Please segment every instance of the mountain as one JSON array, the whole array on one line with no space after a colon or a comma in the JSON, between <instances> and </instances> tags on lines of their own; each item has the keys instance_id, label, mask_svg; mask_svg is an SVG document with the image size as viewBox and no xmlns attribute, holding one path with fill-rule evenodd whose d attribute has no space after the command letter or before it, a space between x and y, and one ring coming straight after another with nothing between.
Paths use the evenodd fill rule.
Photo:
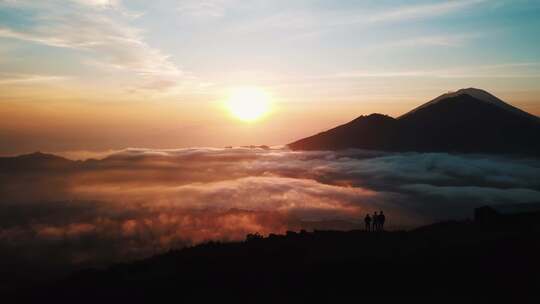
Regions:
<instances>
[{"instance_id":1,"label":"mountain","mask_svg":"<svg viewBox=\"0 0 540 304\"><path fill-rule=\"evenodd\" d=\"M482 89L469 88L442 95L397 118L379 114L361 116L350 122L321 133L299 140L288 145L292 150L337 150L351 148L392 151L445 152L486 153L513 153L538 155L540 151L540 118L512 106Z\"/></svg>"},{"instance_id":2,"label":"mountain","mask_svg":"<svg viewBox=\"0 0 540 304\"><path fill-rule=\"evenodd\" d=\"M0 157L0 167L3 170L27 170L50 169L66 169L71 168L79 162L69 160L65 158L56 155L39 152L34 152L36 153L27 154L11 157Z\"/></svg>"},{"instance_id":3,"label":"mountain","mask_svg":"<svg viewBox=\"0 0 540 304\"><path fill-rule=\"evenodd\" d=\"M480 100L509 111L514 113L523 117L527 117L530 119L539 119L537 117L519 109L508 104L503 101L495 96L484 90L473 88L469 88L465 89L461 89L455 92L446 93L424 104L401 116L404 117L409 115L419 110L428 106L434 105L440 101L448 98L455 97L461 95L466 94Z\"/></svg>"}]
</instances>

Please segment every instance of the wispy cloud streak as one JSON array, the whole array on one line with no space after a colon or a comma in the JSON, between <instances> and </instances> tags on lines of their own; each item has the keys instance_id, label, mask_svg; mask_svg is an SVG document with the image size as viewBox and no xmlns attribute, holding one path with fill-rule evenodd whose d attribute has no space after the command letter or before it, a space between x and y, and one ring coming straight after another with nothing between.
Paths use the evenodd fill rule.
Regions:
<instances>
[{"instance_id":1,"label":"wispy cloud streak","mask_svg":"<svg viewBox=\"0 0 540 304\"><path fill-rule=\"evenodd\" d=\"M0 85L12 85L25 84L46 83L63 81L70 78L61 76L40 75L32 74L29 75L27 74L4 74L0 73Z\"/></svg>"},{"instance_id":2,"label":"wispy cloud streak","mask_svg":"<svg viewBox=\"0 0 540 304\"><path fill-rule=\"evenodd\" d=\"M446 78L536 78L540 77L540 63L536 62L528 62L524 63L512 63L488 65L476 65L442 69L428 70L363 70L345 72L320 77L329 79L364 78L385 78L408 77L423 77Z\"/></svg>"},{"instance_id":3,"label":"wispy cloud streak","mask_svg":"<svg viewBox=\"0 0 540 304\"><path fill-rule=\"evenodd\" d=\"M369 17L364 21L355 21L358 22L376 23L385 22L392 22L412 19L425 18L433 18L468 8L472 6L487 1L483 0L458 0L456 1L443 1L439 3L424 5L403 6L398 8L377 13Z\"/></svg>"},{"instance_id":4,"label":"wispy cloud streak","mask_svg":"<svg viewBox=\"0 0 540 304\"><path fill-rule=\"evenodd\" d=\"M184 73L170 60L169 56L145 42L142 31L128 24L124 14L115 10L119 5L118 1L79 0L73 2L81 5L63 7L60 3L52 2L47 5L41 4L35 4L39 9L35 11L36 16L30 21L35 24L24 28L0 27L0 37L9 38L61 48L67 48L81 51L96 57L101 67L125 70L134 73L146 81L145 88L151 88L157 83L159 89L169 86L174 86L181 80ZM25 2L13 2L27 9L32 9L32 4Z\"/></svg>"}]
</instances>

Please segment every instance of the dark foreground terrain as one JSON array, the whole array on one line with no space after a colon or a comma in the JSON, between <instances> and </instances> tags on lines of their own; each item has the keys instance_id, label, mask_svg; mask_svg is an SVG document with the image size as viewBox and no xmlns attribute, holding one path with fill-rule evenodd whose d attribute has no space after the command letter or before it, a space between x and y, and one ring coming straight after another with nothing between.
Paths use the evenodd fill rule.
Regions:
<instances>
[{"instance_id":1,"label":"dark foreground terrain","mask_svg":"<svg viewBox=\"0 0 540 304\"><path fill-rule=\"evenodd\" d=\"M359 302L366 300L403 300L404 296L432 300L436 303L467 299L471 297L500 299L509 297L510 303L534 301L540 290L540 224L535 220L516 219L496 223L450 222L437 224L406 232L392 232L370 233L362 231L339 232L325 231L290 233L284 236L273 235L265 238L256 238L236 243L209 243L177 251L173 251L134 263L116 265L104 270L85 270L55 283L32 290L20 290L11 296L13 302L58 303L169 303L192 303L226 301L258 303Z\"/></svg>"}]
</instances>

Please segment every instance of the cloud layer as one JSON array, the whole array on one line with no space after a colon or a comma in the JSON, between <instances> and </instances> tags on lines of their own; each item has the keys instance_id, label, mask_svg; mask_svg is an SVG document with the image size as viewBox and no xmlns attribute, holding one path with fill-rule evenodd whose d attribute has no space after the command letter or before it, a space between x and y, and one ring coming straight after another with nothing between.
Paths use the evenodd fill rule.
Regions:
<instances>
[{"instance_id":1,"label":"cloud layer","mask_svg":"<svg viewBox=\"0 0 540 304\"><path fill-rule=\"evenodd\" d=\"M211 240L240 240L248 233L258 232L265 234L312 228L345 229L359 227L364 214L384 209L390 226L395 228L416 226L439 220L470 217L474 207L490 204L540 202L540 162L536 159L507 158L503 156L401 153L389 153L354 150L342 152L295 152L279 149L223 149L197 148L172 150L130 149L116 152L101 160L69 161L58 159L8 159L9 164L0 173L0 237L3 254L27 261L38 261L42 258L53 259L42 252L50 252L58 262L82 265L146 256L160 251Z\"/></svg>"}]
</instances>

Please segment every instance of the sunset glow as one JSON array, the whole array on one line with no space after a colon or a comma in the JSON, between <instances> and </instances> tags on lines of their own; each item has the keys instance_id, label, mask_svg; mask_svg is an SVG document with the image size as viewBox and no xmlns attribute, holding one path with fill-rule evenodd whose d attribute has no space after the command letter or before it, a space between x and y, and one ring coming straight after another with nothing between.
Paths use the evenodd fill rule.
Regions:
<instances>
[{"instance_id":1,"label":"sunset glow","mask_svg":"<svg viewBox=\"0 0 540 304\"><path fill-rule=\"evenodd\" d=\"M135 1L68 0L32 1L28 0L0 1L0 152L4 155L28 153L38 150L59 153L78 151L105 151L130 147L174 148L195 146L282 145L374 112L396 117L442 93L469 87L481 88L532 114L540 114L538 81L540 73L538 30L540 4L534 1L496 5L490 1L468 0L451 1L423 0L405 1L310 1L293 4L289 1L265 1L240 6L236 1L197 1L193 0ZM505 20L516 20L511 27Z\"/></svg>"},{"instance_id":2,"label":"sunset glow","mask_svg":"<svg viewBox=\"0 0 540 304\"><path fill-rule=\"evenodd\" d=\"M259 88L251 87L246 87L233 90L227 102L227 106L232 115L241 120L249 122L259 119L269 111L270 103L269 105L270 100L268 94Z\"/></svg>"},{"instance_id":3,"label":"sunset glow","mask_svg":"<svg viewBox=\"0 0 540 304\"><path fill-rule=\"evenodd\" d=\"M348 303L409 296L439 300L449 295L466 299L474 292L481 298L505 294L520 300L538 292L540 215L540 0L392 0L378 1L322 0L158 0L0 0L0 278L3 303L93 303L114 298L130 304L183 301L189 303L255 302Z\"/></svg>"}]
</instances>

